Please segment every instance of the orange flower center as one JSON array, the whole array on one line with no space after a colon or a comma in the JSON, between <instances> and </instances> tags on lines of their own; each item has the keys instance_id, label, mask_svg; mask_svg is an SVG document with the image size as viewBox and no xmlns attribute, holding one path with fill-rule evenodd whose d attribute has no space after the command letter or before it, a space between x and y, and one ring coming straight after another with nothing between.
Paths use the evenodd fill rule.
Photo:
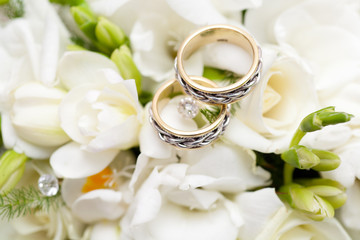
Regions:
<instances>
[{"instance_id":1,"label":"orange flower center","mask_svg":"<svg viewBox=\"0 0 360 240\"><path fill-rule=\"evenodd\" d=\"M85 193L98 189L114 189L117 187L115 182L113 180L113 171L108 167L105 168L105 169L98 173L94 175L87 177L85 184L83 185L82 192Z\"/></svg>"}]
</instances>

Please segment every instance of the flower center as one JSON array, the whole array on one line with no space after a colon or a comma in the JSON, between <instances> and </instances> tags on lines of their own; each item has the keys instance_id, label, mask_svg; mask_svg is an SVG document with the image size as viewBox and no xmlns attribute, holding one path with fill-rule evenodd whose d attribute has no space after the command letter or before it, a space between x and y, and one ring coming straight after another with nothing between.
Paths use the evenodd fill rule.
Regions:
<instances>
[{"instance_id":1,"label":"flower center","mask_svg":"<svg viewBox=\"0 0 360 240\"><path fill-rule=\"evenodd\" d=\"M106 167L106 168L97 174L87 177L85 184L83 185L82 192L85 193L98 189L114 189L118 186L117 185L113 179L113 171L108 167Z\"/></svg>"}]
</instances>

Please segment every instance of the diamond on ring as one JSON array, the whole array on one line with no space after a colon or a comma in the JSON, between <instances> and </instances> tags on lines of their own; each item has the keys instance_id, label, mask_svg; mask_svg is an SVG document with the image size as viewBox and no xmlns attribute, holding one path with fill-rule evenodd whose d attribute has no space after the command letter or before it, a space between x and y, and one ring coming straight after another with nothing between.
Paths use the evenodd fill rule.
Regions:
<instances>
[{"instance_id":1,"label":"diamond on ring","mask_svg":"<svg viewBox=\"0 0 360 240\"><path fill-rule=\"evenodd\" d=\"M185 97L181 99L178 105L178 111L183 117L188 118L195 118L196 116L199 112L199 107L196 100L190 97Z\"/></svg>"}]
</instances>

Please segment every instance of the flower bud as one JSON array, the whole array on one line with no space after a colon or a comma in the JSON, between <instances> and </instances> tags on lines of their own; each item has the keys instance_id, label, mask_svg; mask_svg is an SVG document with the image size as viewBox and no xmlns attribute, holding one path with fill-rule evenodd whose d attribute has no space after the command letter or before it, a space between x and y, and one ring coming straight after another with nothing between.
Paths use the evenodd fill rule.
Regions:
<instances>
[{"instance_id":1,"label":"flower bud","mask_svg":"<svg viewBox=\"0 0 360 240\"><path fill-rule=\"evenodd\" d=\"M103 17L99 17L99 18L98 22L96 26L95 33L97 39L100 44L104 45L110 49L112 50L121 46L126 40L126 36L125 34L119 27Z\"/></svg>"},{"instance_id":2,"label":"flower bud","mask_svg":"<svg viewBox=\"0 0 360 240\"><path fill-rule=\"evenodd\" d=\"M338 155L334 153L327 151L323 150L311 149L311 150L315 155L319 157L320 161L320 163L312 168L313 169L317 171L330 171L335 169L340 165L341 161Z\"/></svg>"},{"instance_id":3,"label":"flower bud","mask_svg":"<svg viewBox=\"0 0 360 240\"><path fill-rule=\"evenodd\" d=\"M95 16L87 4L81 4L81 5L70 7L70 11L75 21L84 34L92 40L96 41L95 30L97 22L97 20Z\"/></svg>"},{"instance_id":4,"label":"flower bud","mask_svg":"<svg viewBox=\"0 0 360 240\"><path fill-rule=\"evenodd\" d=\"M301 183L304 186L309 190L326 200L332 205L334 209L336 209L340 207L346 202L347 196L345 192L346 190L344 186L343 186L338 182L333 180L327 179L317 178L319 179L308 179L298 180L297 182Z\"/></svg>"},{"instance_id":5,"label":"flower bud","mask_svg":"<svg viewBox=\"0 0 360 240\"><path fill-rule=\"evenodd\" d=\"M320 163L320 158L309 149L304 146L299 145L295 145L288 150L284 152L281 154L281 158L286 162L295 167L301 169L308 169L313 167Z\"/></svg>"},{"instance_id":6,"label":"flower bud","mask_svg":"<svg viewBox=\"0 0 360 240\"><path fill-rule=\"evenodd\" d=\"M280 193L281 191L284 196L280 199L287 201L290 205L292 207L299 210L304 213L309 217L314 220L320 221L327 217L334 217L334 208L328 201L312 192L312 191L300 185L296 184L289 184L279 189Z\"/></svg>"},{"instance_id":7,"label":"flower bud","mask_svg":"<svg viewBox=\"0 0 360 240\"><path fill-rule=\"evenodd\" d=\"M24 154L20 154L12 150L8 150L1 156L0 161L0 193L4 193L14 188L21 178L24 172L26 160L28 159L26 155Z\"/></svg>"},{"instance_id":8,"label":"flower bud","mask_svg":"<svg viewBox=\"0 0 360 240\"><path fill-rule=\"evenodd\" d=\"M327 107L310 114L303 119L300 125L300 129L304 132L311 132L316 131L321 129L325 126L338 124L339 123L343 123L349 121L353 116L353 115L343 112L335 112L335 107Z\"/></svg>"},{"instance_id":9,"label":"flower bud","mask_svg":"<svg viewBox=\"0 0 360 240\"><path fill-rule=\"evenodd\" d=\"M138 93L142 92L141 91L141 75L134 62L132 58L132 55L128 46L124 45L123 45L118 49L117 49L113 52L111 56L111 60L116 64L120 72L121 76L125 79L133 79L135 80Z\"/></svg>"}]
</instances>

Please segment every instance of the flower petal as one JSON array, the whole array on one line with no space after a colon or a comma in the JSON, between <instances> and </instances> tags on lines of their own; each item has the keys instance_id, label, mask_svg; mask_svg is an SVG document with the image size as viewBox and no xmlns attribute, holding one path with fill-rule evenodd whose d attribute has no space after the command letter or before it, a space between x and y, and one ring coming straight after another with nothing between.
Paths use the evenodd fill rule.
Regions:
<instances>
[{"instance_id":1,"label":"flower petal","mask_svg":"<svg viewBox=\"0 0 360 240\"><path fill-rule=\"evenodd\" d=\"M172 147L161 140L160 139L156 132L153 128L150 123L150 122L146 120L149 119L149 107L151 107L151 104L148 104L145 109L145 118L144 116L145 121L140 131L139 137L140 149L141 153L145 154L147 156L154 158L162 158L160 159L169 158L171 155L172 151Z\"/></svg>"},{"instance_id":2,"label":"flower petal","mask_svg":"<svg viewBox=\"0 0 360 240\"><path fill-rule=\"evenodd\" d=\"M265 185L270 177L269 173L260 168L254 169L255 163L255 158L240 148L234 146L222 144L215 144L215 145L202 149L193 151L187 156L182 159L182 162L187 163L190 165L187 173L189 177L193 174L211 177L217 180L201 186L206 189L229 192L235 192L242 191L247 189Z\"/></svg>"},{"instance_id":3,"label":"flower petal","mask_svg":"<svg viewBox=\"0 0 360 240\"><path fill-rule=\"evenodd\" d=\"M219 12L214 6L211 1L207 0L199 0L195 1L189 0L167 0L167 2L172 9L178 14L187 20L199 26L202 26L212 24L227 23L226 18L222 16Z\"/></svg>"},{"instance_id":4,"label":"flower petal","mask_svg":"<svg viewBox=\"0 0 360 240\"><path fill-rule=\"evenodd\" d=\"M88 176L93 175L99 172L109 165L110 163L118 153L118 150L109 150L95 153L82 150L80 145L74 142L70 142L56 150L52 155L50 159L50 163L55 172L58 177L65 178L83 178Z\"/></svg>"},{"instance_id":5,"label":"flower petal","mask_svg":"<svg viewBox=\"0 0 360 240\"><path fill-rule=\"evenodd\" d=\"M246 192L241 194L237 196L236 201L238 204L245 223L240 232L240 238L243 239L255 239L255 238L270 220L273 216L280 208L284 207L284 204L280 200L276 194L275 189L269 188L265 188L254 192Z\"/></svg>"},{"instance_id":6,"label":"flower petal","mask_svg":"<svg viewBox=\"0 0 360 240\"><path fill-rule=\"evenodd\" d=\"M170 239L175 240L184 240L182 239L193 240L203 239L210 240L232 240L236 238L238 230L232 221L227 210L222 205L213 210L207 211L194 211L169 203L164 203L159 213L155 219L147 224L146 225L148 232L141 237L135 235L135 239L149 239L150 236L157 240L166 240ZM140 230L139 234L144 234Z\"/></svg>"},{"instance_id":7,"label":"flower petal","mask_svg":"<svg viewBox=\"0 0 360 240\"><path fill-rule=\"evenodd\" d=\"M61 188L61 195L64 201L67 205L67 206L71 207L72 205L76 200L78 198L82 195L83 195L82 190L83 187L86 181L86 179L85 178L75 179L71 179L65 178L62 183Z\"/></svg>"},{"instance_id":8,"label":"flower petal","mask_svg":"<svg viewBox=\"0 0 360 240\"><path fill-rule=\"evenodd\" d=\"M102 239L111 240L118 240L120 232L121 232L119 224L116 222L109 222L101 221L103 222L96 223L93 227L91 234L90 240L104 240Z\"/></svg>"},{"instance_id":9,"label":"flower petal","mask_svg":"<svg viewBox=\"0 0 360 240\"><path fill-rule=\"evenodd\" d=\"M136 145L138 141L138 134L140 126L139 122L137 120L137 116L131 115L133 116L128 117L126 121L114 127L102 132L89 142L89 144L85 147L90 151L96 152L101 151L105 151L109 149L127 149Z\"/></svg>"},{"instance_id":10,"label":"flower petal","mask_svg":"<svg viewBox=\"0 0 360 240\"><path fill-rule=\"evenodd\" d=\"M19 153L25 153L29 157L36 159L44 159L49 158L52 153L58 148L56 147L41 147L37 145L32 144L26 141L19 137L14 128L11 121L9 114L4 111L1 115L1 126L4 145L7 149L12 149Z\"/></svg>"},{"instance_id":11,"label":"flower petal","mask_svg":"<svg viewBox=\"0 0 360 240\"><path fill-rule=\"evenodd\" d=\"M72 52L66 52L60 60L58 70L58 75L61 81L67 89L71 89L79 85L92 83L99 84L103 84L104 79L99 77L97 73L99 70L108 68L118 72L118 70L116 66L111 60L100 54L88 51L74 51Z\"/></svg>"},{"instance_id":12,"label":"flower petal","mask_svg":"<svg viewBox=\"0 0 360 240\"><path fill-rule=\"evenodd\" d=\"M87 223L98 221L104 219L114 220L118 218L123 214L125 210L125 205L121 204L122 200L122 193L107 189L99 189L87 193L79 197L73 204L71 208L74 214L83 221ZM91 211L88 210L91 209Z\"/></svg>"}]
</instances>

